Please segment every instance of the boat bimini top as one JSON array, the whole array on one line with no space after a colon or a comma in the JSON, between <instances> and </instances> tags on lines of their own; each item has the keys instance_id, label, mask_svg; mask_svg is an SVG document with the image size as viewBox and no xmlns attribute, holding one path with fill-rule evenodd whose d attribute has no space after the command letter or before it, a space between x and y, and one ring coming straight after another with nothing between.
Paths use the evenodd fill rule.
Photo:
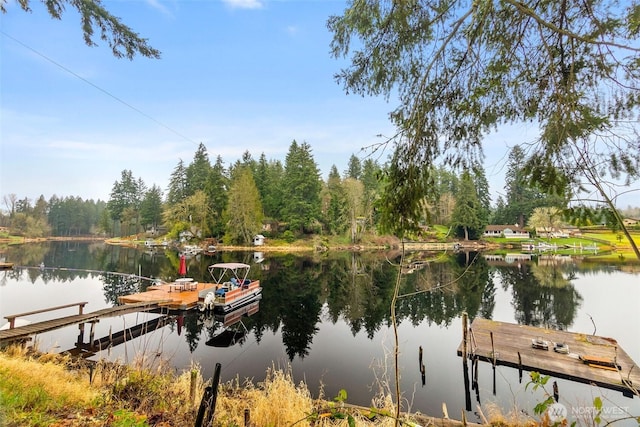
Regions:
<instances>
[{"instance_id":1,"label":"boat bimini top","mask_svg":"<svg viewBox=\"0 0 640 427\"><path fill-rule=\"evenodd\" d=\"M218 264L213 264L208 267L208 271L209 271L216 284L220 284L233 278L239 283L245 283L250 269L250 265L242 263L216 263Z\"/></svg>"}]
</instances>

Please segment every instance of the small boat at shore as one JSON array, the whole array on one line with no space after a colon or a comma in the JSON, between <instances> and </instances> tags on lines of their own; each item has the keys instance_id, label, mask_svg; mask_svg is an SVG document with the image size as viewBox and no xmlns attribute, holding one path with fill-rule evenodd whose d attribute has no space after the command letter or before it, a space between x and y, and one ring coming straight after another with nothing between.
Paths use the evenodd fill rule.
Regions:
<instances>
[{"instance_id":1,"label":"small boat at shore","mask_svg":"<svg viewBox=\"0 0 640 427\"><path fill-rule=\"evenodd\" d=\"M248 264L240 263L219 263L208 266L208 269L215 282L215 287L200 291L198 295L198 306L201 311L210 311L226 313L251 302L260 296L262 290L259 280L253 280L248 278L250 267Z\"/></svg>"}]
</instances>

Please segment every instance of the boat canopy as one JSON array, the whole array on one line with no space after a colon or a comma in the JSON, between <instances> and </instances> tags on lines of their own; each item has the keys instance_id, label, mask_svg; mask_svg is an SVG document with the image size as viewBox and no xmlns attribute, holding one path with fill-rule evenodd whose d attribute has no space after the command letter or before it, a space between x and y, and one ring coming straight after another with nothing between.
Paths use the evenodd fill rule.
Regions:
<instances>
[{"instance_id":1,"label":"boat canopy","mask_svg":"<svg viewBox=\"0 0 640 427\"><path fill-rule=\"evenodd\" d=\"M250 265L242 263L217 263L209 266L208 269L216 284L219 284L227 280L234 278L242 284L247 277L250 269Z\"/></svg>"}]
</instances>

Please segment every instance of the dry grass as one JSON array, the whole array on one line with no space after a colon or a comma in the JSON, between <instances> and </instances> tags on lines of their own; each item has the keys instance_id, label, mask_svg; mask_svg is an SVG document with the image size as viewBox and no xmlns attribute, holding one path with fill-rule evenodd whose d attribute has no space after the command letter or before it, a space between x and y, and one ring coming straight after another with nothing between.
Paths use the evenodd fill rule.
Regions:
<instances>
[{"instance_id":1,"label":"dry grass","mask_svg":"<svg viewBox=\"0 0 640 427\"><path fill-rule=\"evenodd\" d=\"M380 415L373 417L370 409L358 407L341 402L331 402L321 399L313 399L306 384L301 382L295 385L290 369L284 370L273 367L267 371L265 381L255 384L249 380L241 384L238 379L220 385L215 412L215 426L225 426L244 425L245 410L249 411L251 426L298 426L302 427L313 426L349 426L349 415L360 426L394 426L395 422L391 417ZM379 409L380 414L392 412L391 400L382 398L377 401L387 403L387 408Z\"/></svg>"},{"instance_id":2,"label":"dry grass","mask_svg":"<svg viewBox=\"0 0 640 427\"><path fill-rule=\"evenodd\" d=\"M143 426L152 425L161 427L194 425L198 407L207 385L197 364L178 374L165 362L159 360L155 363L134 363L130 366L102 361L94 365L90 372L88 364L61 355L27 353L19 348L10 348L0 353L0 426ZM245 426L245 411L249 410L251 426L349 426L352 421L358 426L395 426L393 401L382 386L373 402L376 409L358 407L346 403L346 397L335 401L313 399L306 384L294 382L290 368L284 370L273 367L267 371L265 380L259 383L233 381L219 385L214 420L214 426ZM403 415L403 422L413 422L418 425L434 425L434 419L417 415ZM519 420L503 416L497 411L492 414L496 425L521 425Z\"/></svg>"},{"instance_id":3,"label":"dry grass","mask_svg":"<svg viewBox=\"0 0 640 427\"><path fill-rule=\"evenodd\" d=\"M0 372L9 379L20 379L20 388L34 390L39 389L58 402L69 402L88 403L99 396L99 391L93 387L88 387L88 377L77 372L70 371L62 364L49 358L25 360L7 357L0 352Z\"/></svg>"}]
</instances>

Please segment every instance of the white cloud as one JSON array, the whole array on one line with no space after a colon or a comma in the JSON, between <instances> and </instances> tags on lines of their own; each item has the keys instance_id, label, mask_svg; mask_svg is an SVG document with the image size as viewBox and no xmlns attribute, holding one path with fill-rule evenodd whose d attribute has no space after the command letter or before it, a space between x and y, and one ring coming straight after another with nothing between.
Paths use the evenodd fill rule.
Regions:
<instances>
[{"instance_id":1,"label":"white cloud","mask_svg":"<svg viewBox=\"0 0 640 427\"><path fill-rule=\"evenodd\" d=\"M170 17L172 16L172 13L162 4L161 4L159 0L146 0L146 3L153 8L159 11L163 14Z\"/></svg>"},{"instance_id":2,"label":"white cloud","mask_svg":"<svg viewBox=\"0 0 640 427\"><path fill-rule=\"evenodd\" d=\"M223 2L232 8L247 9L259 9L264 6L263 2L259 0L223 0Z\"/></svg>"}]
</instances>

